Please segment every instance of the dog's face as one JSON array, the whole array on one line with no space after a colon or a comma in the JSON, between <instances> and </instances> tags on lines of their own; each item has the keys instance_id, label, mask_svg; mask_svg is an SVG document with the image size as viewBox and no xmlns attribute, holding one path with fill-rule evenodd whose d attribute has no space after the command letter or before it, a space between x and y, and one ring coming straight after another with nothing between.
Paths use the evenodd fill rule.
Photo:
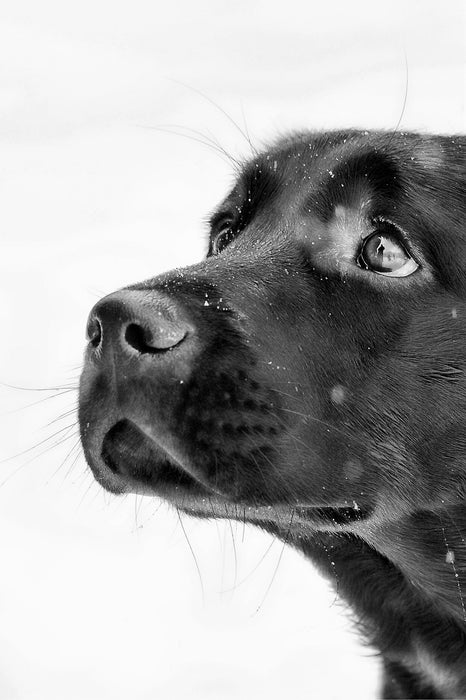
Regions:
<instances>
[{"instance_id":1,"label":"dog's face","mask_svg":"<svg viewBox=\"0 0 466 700\"><path fill-rule=\"evenodd\" d=\"M246 165L233 189L212 218L207 260L105 296L91 311L88 327L89 340L80 391L81 434L86 458L98 481L111 492L157 493L186 511L203 516L240 518L285 529L292 523L315 530L357 530L363 523L386 523L419 510L439 511L466 498L464 421L466 416L465 348L466 338L466 239L464 233L464 187L461 143L456 139L401 134L339 133L303 134L281 141Z\"/></svg>"}]
</instances>

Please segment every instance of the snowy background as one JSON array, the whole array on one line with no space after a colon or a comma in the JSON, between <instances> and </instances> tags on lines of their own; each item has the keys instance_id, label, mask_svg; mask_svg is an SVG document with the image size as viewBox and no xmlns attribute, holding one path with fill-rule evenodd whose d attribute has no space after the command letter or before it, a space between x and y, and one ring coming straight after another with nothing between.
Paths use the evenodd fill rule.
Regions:
<instances>
[{"instance_id":1,"label":"snowy background","mask_svg":"<svg viewBox=\"0 0 466 700\"><path fill-rule=\"evenodd\" d=\"M247 129L256 146L287 129L350 126L408 128L446 132L464 131L464 17L461 2L318 2L212 1L188 2L84 0L76 2L17 0L0 4L0 181L2 253L0 257L0 382L20 388L0 387L1 432L0 495L0 699L5 700L272 700L280 698L374 698L378 668L372 651L359 645L339 601L305 560L255 530L225 523L182 522L199 566L198 570L177 515L155 500L132 497L116 499L105 496L87 472L76 443L75 391L32 391L49 387L75 387L82 355L86 314L100 296L126 284L202 258L205 240L203 221L231 183L231 166L215 150L198 141L216 140L232 155L247 156L249 147L234 122Z\"/></svg>"}]
</instances>

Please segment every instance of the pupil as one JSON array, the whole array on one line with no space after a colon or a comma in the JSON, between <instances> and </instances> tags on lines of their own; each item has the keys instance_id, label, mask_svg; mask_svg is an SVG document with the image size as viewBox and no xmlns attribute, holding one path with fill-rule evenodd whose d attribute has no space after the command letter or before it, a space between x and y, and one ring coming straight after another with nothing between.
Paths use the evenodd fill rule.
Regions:
<instances>
[{"instance_id":1,"label":"pupil","mask_svg":"<svg viewBox=\"0 0 466 700\"><path fill-rule=\"evenodd\" d=\"M382 239L380 239L380 241L377 247L376 251L377 255L379 255L382 259L385 249L385 247L382 242Z\"/></svg>"},{"instance_id":2,"label":"pupil","mask_svg":"<svg viewBox=\"0 0 466 700\"><path fill-rule=\"evenodd\" d=\"M397 269L403 265L407 258L405 253L398 241L389 236L380 235L375 235L368 241L366 253L367 255L367 262L375 271L382 272L391 272Z\"/></svg>"}]
</instances>

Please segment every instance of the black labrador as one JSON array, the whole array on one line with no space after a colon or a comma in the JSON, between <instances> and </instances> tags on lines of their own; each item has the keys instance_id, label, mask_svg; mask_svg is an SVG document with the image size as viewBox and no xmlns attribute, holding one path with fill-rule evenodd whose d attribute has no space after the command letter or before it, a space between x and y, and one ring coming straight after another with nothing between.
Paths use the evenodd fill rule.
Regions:
<instances>
[{"instance_id":1,"label":"black labrador","mask_svg":"<svg viewBox=\"0 0 466 700\"><path fill-rule=\"evenodd\" d=\"M382 696L386 698L466 697L466 332L465 138L340 130L327 133L299 133L279 141L244 165L233 189L212 217L207 260L109 294L92 309L88 324L88 345L80 390L80 426L85 456L99 484L113 493L133 492L160 495L187 513L208 518L233 518L254 523L303 551L333 582L357 615L364 635L380 651L384 669Z\"/></svg>"}]
</instances>

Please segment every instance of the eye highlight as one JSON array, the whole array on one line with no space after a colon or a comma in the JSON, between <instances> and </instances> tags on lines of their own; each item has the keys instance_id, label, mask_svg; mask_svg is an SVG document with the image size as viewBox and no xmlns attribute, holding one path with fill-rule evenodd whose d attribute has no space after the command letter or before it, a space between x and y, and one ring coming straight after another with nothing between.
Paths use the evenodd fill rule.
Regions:
<instances>
[{"instance_id":1,"label":"eye highlight","mask_svg":"<svg viewBox=\"0 0 466 700\"><path fill-rule=\"evenodd\" d=\"M356 262L362 268L380 275L395 277L405 277L410 275L418 269L419 265L408 252L402 240L401 234L395 225L385 221L377 223L377 229L364 240Z\"/></svg>"}]
</instances>

